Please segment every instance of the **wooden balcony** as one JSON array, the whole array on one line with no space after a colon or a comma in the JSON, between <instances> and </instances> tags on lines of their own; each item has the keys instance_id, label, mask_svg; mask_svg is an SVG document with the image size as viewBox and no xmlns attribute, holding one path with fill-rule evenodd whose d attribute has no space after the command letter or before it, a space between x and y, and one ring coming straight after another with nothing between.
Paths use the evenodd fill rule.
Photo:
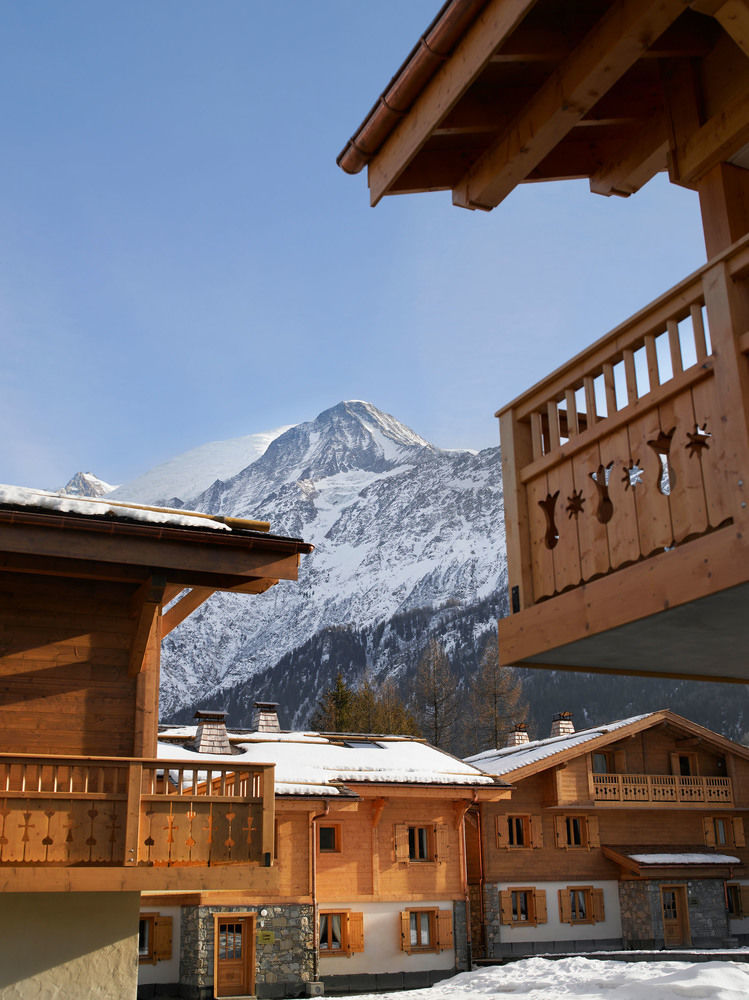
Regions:
<instances>
[{"instance_id":1,"label":"wooden balcony","mask_svg":"<svg viewBox=\"0 0 749 1000\"><path fill-rule=\"evenodd\" d=\"M645 803L672 804L682 806L708 804L734 806L732 782L730 778L722 777L625 774L593 774L593 780L595 801L601 803L617 803L628 804Z\"/></svg>"},{"instance_id":2,"label":"wooden balcony","mask_svg":"<svg viewBox=\"0 0 749 1000\"><path fill-rule=\"evenodd\" d=\"M749 239L743 239L498 413L500 420L511 615L500 622L500 658L504 664L746 681L749 677L746 649L749 644L749 540L747 514L749 482Z\"/></svg>"},{"instance_id":3,"label":"wooden balcony","mask_svg":"<svg viewBox=\"0 0 749 1000\"><path fill-rule=\"evenodd\" d=\"M272 859L274 818L274 765L195 765L180 761L16 755L0 755L0 888L20 886L42 890L60 887L183 888L265 887Z\"/></svg>"}]
</instances>

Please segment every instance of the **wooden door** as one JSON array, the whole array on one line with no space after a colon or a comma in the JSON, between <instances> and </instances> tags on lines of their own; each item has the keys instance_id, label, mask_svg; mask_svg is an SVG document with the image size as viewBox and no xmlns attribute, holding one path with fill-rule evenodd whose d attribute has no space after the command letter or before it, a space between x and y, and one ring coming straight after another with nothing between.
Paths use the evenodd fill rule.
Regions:
<instances>
[{"instance_id":1,"label":"wooden door","mask_svg":"<svg viewBox=\"0 0 749 1000\"><path fill-rule=\"evenodd\" d=\"M227 914L215 915L214 990L217 997L247 996L254 994L254 917L249 915Z\"/></svg>"},{"instance_id":2,"label":"wooden door","mask_svg":"<svg viewBox=\"0 0 749 1000\"><path fill-rule=\"evenodd\" d=\"M661 898L664 933L664 943L666 947L675 947L689 945L691 942L689 930L686 887L682 885L678 886L661 886Z\"/></svg>"}]
</instances>

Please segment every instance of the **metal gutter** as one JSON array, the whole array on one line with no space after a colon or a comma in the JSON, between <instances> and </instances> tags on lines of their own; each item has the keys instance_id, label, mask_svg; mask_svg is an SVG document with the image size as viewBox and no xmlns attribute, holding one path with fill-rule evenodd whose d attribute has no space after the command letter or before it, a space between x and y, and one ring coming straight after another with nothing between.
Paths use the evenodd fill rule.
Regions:
<instances>
[{"instance_id":1,"label":"metal gutter","mask_svg":"<svg viewBox=\"0 0 749 1000\"><path fill-rule=\"evenodd\" d=\"M358 173L379 150L427 84L447 59L458 41L486 4L487 0L447 0L389 83L356 132L338 156L336 162L348 174Z\"/></svg>"}]
</instances>

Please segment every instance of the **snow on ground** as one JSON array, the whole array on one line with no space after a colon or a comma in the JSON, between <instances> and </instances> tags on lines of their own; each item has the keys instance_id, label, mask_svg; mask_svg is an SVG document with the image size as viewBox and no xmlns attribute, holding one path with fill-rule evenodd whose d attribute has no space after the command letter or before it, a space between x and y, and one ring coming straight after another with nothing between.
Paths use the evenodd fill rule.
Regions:
<instances>
[{"instance_id":1,"label":"snow on ground","mask_svg":"<svg viewBox=\"0 0 749 1000\"><path fill-rule=\"evenodd\" d=\"M572 957L557 960L533 958L459 974L428 989L361 995L376 1000L477 1000L484 998L507 1000L521 997L525 1000L646 1000L745 1000L749 995L749 964L720 961L699 962L625 962Z\"/></svg>"}]
</instances>

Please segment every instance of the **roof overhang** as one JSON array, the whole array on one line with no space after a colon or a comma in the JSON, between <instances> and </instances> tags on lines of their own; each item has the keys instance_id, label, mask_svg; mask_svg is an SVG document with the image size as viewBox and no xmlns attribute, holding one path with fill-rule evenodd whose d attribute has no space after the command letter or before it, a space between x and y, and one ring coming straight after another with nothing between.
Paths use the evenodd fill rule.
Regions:
<instances>
[{"instance_id":1,"label":"roof overhang","mask_svg":"<svg viewBox=\"0 0 749 1000\"><path fill-rule=\"evenodd\" d=\"M682 850L667 854L661 848L654 848L651 855L642 848L613 848L602 844L602 854L618 865L624 877L669 879L670 878L732 878L735 870L744 866L737 858L734 863L728 862L723 855L716 855L714 860L709 860L709 855L704 848L696 848L692 854ZM643 855L651 857L651 861L642 861L637 859Z\"/></svg>"},{"instance_id":2,"label":"roof overhang","mask_svg":"<svg viewBox=\"0 0 749 1000\"><path fill-rule=\"evenodd\" d=\"M745 6L719 0L585 0L447 0L340 155L337 163L350 174L367 167L372 205L388 194L451 189L455 205L489 210L499 204L519 182L587 178L595 193L630 195L657 172L668 168L674 181L690 186L722 159L740 164L749 136L749 103L747 99L749 36Z\"/></svg>"}]
</instances>

